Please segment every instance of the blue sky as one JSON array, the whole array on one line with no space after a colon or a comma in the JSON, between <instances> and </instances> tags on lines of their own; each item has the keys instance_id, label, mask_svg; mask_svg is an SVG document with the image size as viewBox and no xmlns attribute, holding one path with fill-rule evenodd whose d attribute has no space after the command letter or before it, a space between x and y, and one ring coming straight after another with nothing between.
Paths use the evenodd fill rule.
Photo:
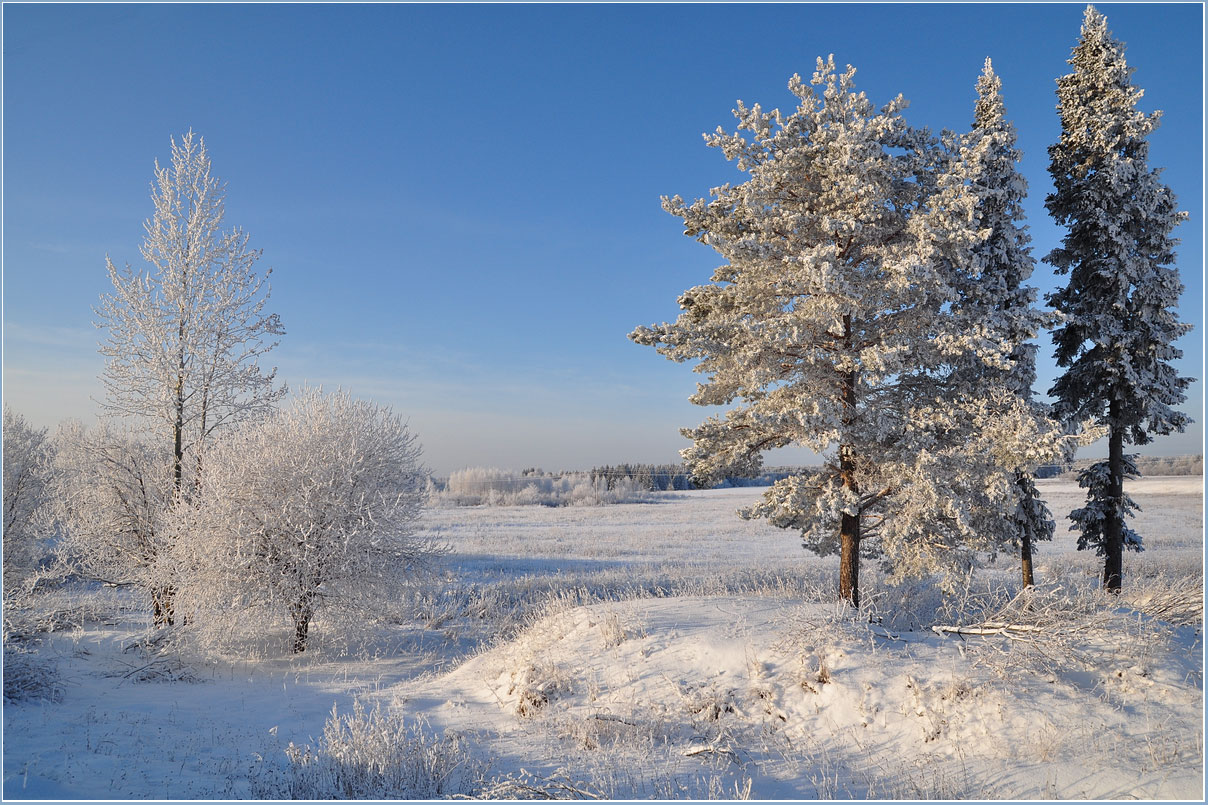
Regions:
<instances>
[{"instance_id":1,"label":"blue sky","mask_svg":"<svg viewBox=\"0 0 1208 805\"><path fill-rule=\"evenodd\" d=\"M70 416L92 420L100 366L90 308L107 288L104 257L137 265L154 159L167 159L170 137L191 128L206 138L216 173L229 183L227 222L245 228L274 271L272 304L289 333L271 357L291 386L319 382L394 406L421 436L429 465L441 475L463 465L572 468L627 461L678 461L679 427L695 425L711 412L686 403L697 376L625 338L634 326L675 318L677 294L706 280L719 259L660 209L660 195L703 196L711 186L742 178L700 134L731 123L735 99L790 109L789 76L810 74L819 54L857 66L857 84L878 105L902 92L912 124L964 130L971 123L975 81L986 56L992 57L1023 149L1035 256L1043 256L1061 237L1042 208L1049 182L1046 149L1060 134L1053 89L1079 33L1083 4L450 6L446 5L11 5L4 5L4 396L7 403L42 425ZM1146 110L1164 109L1163 126L1151 137L1151 156L1191 217L1181 228L1182 318L1197 327L1183 342L1182 373L1199 378L1203 368L1203 10L1201 4L1099 4L1126 50ZM1199 453L1203 431L1198 423L1187 435L1159 440L1150 453ZM1042 336L1039 391L1055 377L1050 341ZM1186 409L1201 420L1202 385L1196 382ZM1042 263L1032 282L1044 292L1055 284Z\"/></svg>"}]
</instances>

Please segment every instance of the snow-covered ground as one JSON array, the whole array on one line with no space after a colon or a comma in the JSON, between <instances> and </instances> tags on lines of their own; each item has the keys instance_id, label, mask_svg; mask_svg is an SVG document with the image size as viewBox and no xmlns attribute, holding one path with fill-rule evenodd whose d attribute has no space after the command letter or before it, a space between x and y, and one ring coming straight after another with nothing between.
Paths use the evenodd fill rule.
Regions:
<instances>
[{"instance_id":1,"label":"snow-covered ground","mask_svg":"<svg viewBox=\"0 0 1208 805\"><path fill-rule=\"evenodd\" d=\"M462 792L516 797L540 793L621 798L1102 798L1201 799L1203 794L1202 477L1144 479L1129 488L1143 509L1134 524L1148 550L1126 556L1126 591L1119 601L1106 601L1094 591L1099 561L1076 547L1061 523L1054 543L1039 546L1037 605L1009 601L1018 570L1012 557L1001 557L948 609L929 588L888 589L868 561L861 578L870 604L859 616L834 605L835 561L805 554L793 534L733 515L762 491L752 488L665 494L659 503L588 508L490 507L431 510L423 528L451 545L443 576L419 597L420 619L347 652L316 623L314 652L249 661L204 661L179 648L157 654L142 644L147 618L122 609L46 636L34 660L58 693L57 699L4 705L4 798L234 798L290 796L288 745L317 749L332 708L346 716L357 701L439 736L454 736L475 777ZM1001 621L1019 627L990 635L942 634L911 622L969 625L969 614L990 615L1007 605ZM1058 516L1080 503L1080 490L1066 480L1039 483Z\"/></svg>"}]
</instances>

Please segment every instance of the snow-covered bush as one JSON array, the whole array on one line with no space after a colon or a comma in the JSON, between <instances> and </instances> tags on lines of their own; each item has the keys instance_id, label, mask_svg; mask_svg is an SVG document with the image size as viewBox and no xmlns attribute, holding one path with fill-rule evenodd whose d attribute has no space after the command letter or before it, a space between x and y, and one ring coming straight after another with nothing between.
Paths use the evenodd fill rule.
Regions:
<instances>
[{"instance_id":1,"label":"snow-covered bush","mask_svg":"<svg viewBox=\"0 0 1208 805\"><path fill-rule=\"evenodd\" d=\"M5 406L3 412L3 575L6 594L32 572L48 552L39 520L48 503L47 486L52 454L51 444L45 428L33 428L24 417Z\"/></svg>"},{"instance_id":2,"label":"snow-covered bush","mask_svg":"<svg viewBox=\"0 0 1208 805\"><path fill-rule=\"evenodd\" d=\"M13 703L25 701L59 701L62 697L62 690L60 678L57 668L36 652L25 647L5 641L3 649L3 698L5 703Z\"/></svg>"},{"instance_id":3,"label":"snow-covered bush","mask_svg":"<svg viewBox=\"0 0 1208 805\"><path fill-rule=\"evenodd\" d=\"M346 618L351 631L389 613L401 590L440 549L412 532L425 497L427 474L419 462L421 450L416 438L390 409L352 398L347 394L305 390L291 406L227 435L208 450L197 497L187 505L178 505L173 521L175 571L180 579L180 602L208 646L215 647L249 624L262 633L265 623L286 618L293 629L293 651L305 651L313 617Z\"/></svg>"},{"instance_id":4,"label":"snow-covered bush","mask_svg":"<svg viewBox=\"0 0 1208 805\"><path fill-rule=\"evenodd\" d=\"M627 503L650 502L657 499L656 493L642 486L632 478L610 478L589 473L566 473L555 475L537 475L493 468L473 467L453 472L442 489L433 496L433 503L444 506L472 506L487 505L502 506L525 505L566 506L591 506Z\"/></svg>"},{"instance_id":5,"label":"snow-covered bush","mask_svg":"<svg viewBox=\"0 0 1208 805\"><path fill-rule=\"evenodd\" d=\"M173 579L165 560L169 544L167 516L175 496L172 455L167 446L142 439L131 432L104 424L86 430L79 422L68 422L61 426L55 437L57 447L51 484L51 515L60 534L59 554L73 570L91 579L119 586L131 586L145 593L152 604L156 624L168 625L174 621L171 603Z\"/></svg>"},{"instance_id":6,"label":"snow-covered bush","mask_svg":"<svg viewBox=\"0 0 1208 805\"><path fill-rule=\"evenodd\" d=\"M253 792L256 798L306 800L331 799L356 800L421 799L474 794L482 787L488 765L474 756L464 739L452 733L440 737L427 731L421 721L408 723L401 715L375 707L368 711L356 700L352 714L340 716L334 707L316 748L289 745L286 751L288 765L283 768L267 767L253 780Z\"/></svg>"}]
</instances>

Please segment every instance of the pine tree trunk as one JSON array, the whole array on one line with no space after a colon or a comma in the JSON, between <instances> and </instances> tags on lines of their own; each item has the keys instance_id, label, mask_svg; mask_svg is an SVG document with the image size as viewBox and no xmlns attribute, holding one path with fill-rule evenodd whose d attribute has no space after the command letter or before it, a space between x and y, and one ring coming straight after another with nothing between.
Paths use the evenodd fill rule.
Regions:
<instances>
[{"instance_id":1,"label":"pine tree trunk","mask_svg":"<svg viewBox=\"0 0 1208 805\"><path fill-rule=\"evenodd\" d=\"M1103 581L1103 586L1107 591L1119 594L1122 584L1123 530L1123 479L1124 473L1123 430L1118 426L1113 424L1109 439L1110 504L1105 525L1104 543L1105 559ZM1113 423L1119 421L1117 415L1118 402L1112 401L1110 415Z\"/></svg>"},{"instance_id":2,"label":"pine tree trunk","mask_svg":"<svg viewBox=\"0 0 1208 805\"><path fill-rule=\"evenodd\" d=\"M840 536L840 597L856 608L860 607L859 574L860 516L845 514L841 515ZM858 493L857 483L854 476L854 449L849 445L841 445L839 450L840 458L840 470L844 486Z\"/></svg>"},{"instance_id":3,"label":"pine tree trunk","mask_svg":"<svg viewBox=\"0 0 1208 805\"><path fill-rule=\"evenodd\" d=\"M859 583L859 571L860 515L843 513L841 517L840 532L840 597L856 608L860 606ZM844 486L855 495L859 494L855 463L855 447L850 444L839 444L840 473ZM853 426L856 411L858 373L853 370L844 375L843 390L844 426ZM850 315L844 315L845 346L851 349L852 327Z\"/></svg>"},{"instance_id":4,"label":"pine tree trunk","mask_svg":"<svg viewBox=\"0 0 1208 805\"><path fill-rule=\"evenodd\" d=\"M859 581L859 516L843 514L840 535L841 540L840 553L840 597L850 602L852 606L858 608L860 604Z\"/></svg>"}]
</instances>

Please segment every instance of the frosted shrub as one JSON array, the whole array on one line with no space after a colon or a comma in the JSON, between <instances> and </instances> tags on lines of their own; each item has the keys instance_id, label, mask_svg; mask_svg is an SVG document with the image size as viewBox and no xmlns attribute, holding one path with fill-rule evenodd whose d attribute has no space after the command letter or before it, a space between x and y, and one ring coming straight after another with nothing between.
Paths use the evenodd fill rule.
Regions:
<instances>
[{"instance_id":1,"label":"frosted shrub","mask_svg":"<svg viewBox=\"0 0 1208 805\"><path fill-rule=\"evenodd\" d=\"M388 409L339 393L328 395L312 390L303 392L292 406L224 438L207 453L200 493L192 503L179 506L172 524L181 602L196 619L196 629L211 646L230 639L233 626L259 626L286 619L293 628L293 652L305 651L313 617L348 616L341 626L359 628L388 615L404 588L440 549L412 533L426 493L426 473L419 464L420 448L401 420Z\"/></svg>"},{"instance_id":2,"label":"frosted shrub","mask_svg":"<svg viewBox=\"0 0 1208 805\"><path fill-rule=\"evenodd\" d=\"M62 697L62 690L57 669L50 663L40 657L38 653L24 646L5 641L3 652L4 673L3 678L3 696L5 704L26 701L47 701L58 702Z\"/></svg>"},{"instance_id":3,"label":"frosted shrub","mask_svg":"<svg viewBox=\"0 0 1208 805\"><path fill-rule=\"evenodd\" d=\"M510 707L520 718L531 717L561 696L574 691L574 682L567 668L563 664L531 658L512 671L506 693L510 697L515 696L514 700L508 699Z\"/></svg>"},{"instance_id":4,"label":"frosted shrub","mask_svg":"<svg viewBox=\"0 0 1208 805\"><path fill-rule=\"evenodd\" d=\"M429 733L421 722L406 723L402 716L391 712L382 712L379 706L368 712L359 701L353 703L353 714L340 717L334 706L317 747L298 747L291 743L285 751L289 762L286 766L264 769L253 781L253 795L258 798L306 800L331 799L357 800L420 799L474 794L481 786L488 764L475 758L463 738L451 732L442 737Z\"/></svg>"},{"instance_id":5,"label":"frosted shrub","mask_svg":"<svg viewBox=\"0 0 1208 805\"><path fill-rule=\"evenodd\" d=\"M59 555L76 573L91 579L138 590L150 602L156 626L173 624L171 569L165 561L170 545L168 514L175 496L172 453L162 444L145 438L133 431L104 423L86 430L79 422L67 422L56 433L56 449L50 487L50 515L62 536L57 547Z\"/></svg>"}]
</instances>

